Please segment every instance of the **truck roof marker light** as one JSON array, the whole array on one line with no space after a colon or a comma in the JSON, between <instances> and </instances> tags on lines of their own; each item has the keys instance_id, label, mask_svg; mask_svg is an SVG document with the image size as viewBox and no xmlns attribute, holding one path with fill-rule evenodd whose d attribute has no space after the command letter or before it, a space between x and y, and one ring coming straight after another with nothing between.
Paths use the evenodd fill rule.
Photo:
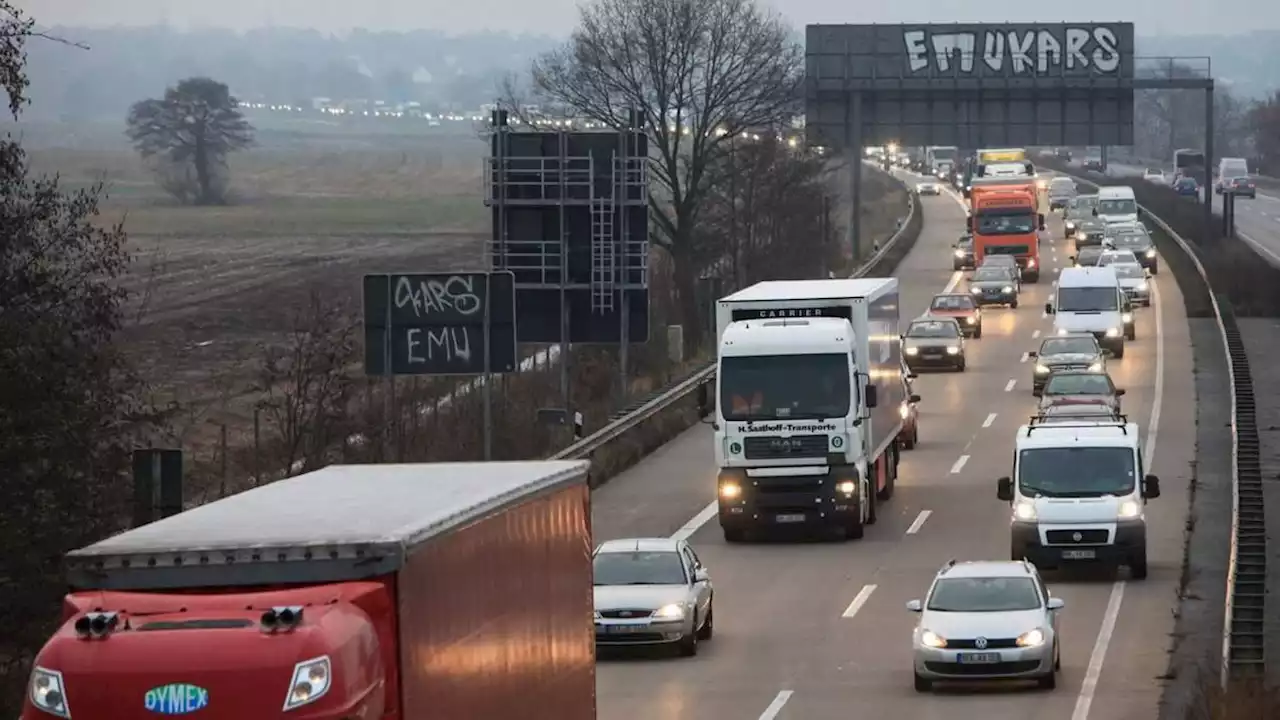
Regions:
<instances>
[{"instance_id":1,"label":"truck roof marker light","mask_svg":"<svg viewBox=\"0 0 1280 720\"><path fill-rule=\"evenodd\" d=\"M113 612L92 612L79 617L74 624L76 635L81 639L103 639L116 629L118 625L118 614Z\"/></svg>"},{"instance_id":2,"label":"truck roof marker light","mask_svg":"<svg viewBox=\"0 0 1280 720\"><path fill-rule=\"evenodd\" d=\"M270 609L263 613L260 623L262 630L267 633L286 632L293 630L301 623L303 614L303 606L279 606Z\"/></svg>"}]
</instances>

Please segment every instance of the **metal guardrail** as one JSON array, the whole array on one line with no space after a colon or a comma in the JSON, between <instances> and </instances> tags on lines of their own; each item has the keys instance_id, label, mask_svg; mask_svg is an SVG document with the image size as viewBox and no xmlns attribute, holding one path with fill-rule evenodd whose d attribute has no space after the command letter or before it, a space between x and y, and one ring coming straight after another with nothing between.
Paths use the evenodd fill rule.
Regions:
<instances>
[{"instance_id":1,"label":"metal guardrail","mask_svg":"<svg viewBox=\"0 0 1280 720\"><path fill-rule=\"evenodd\" d=\"M1147 208L1140 206L1144 216L1155 224L1159 230L1176 243L1193 264L1207 291L1227 356L1231 394L1232 474L1232 522L1223 624L1219 682L1224 689L1241 671L1255 673L1266 667L1263 647L1266 562L1266 538L1256 405L1248 360L1233 311L1225 298L1220 301L1194 248L1171 227ZM1097 182L1064 172L1079 183L1097 187Z\"/></svg>"},{"instance_id":2,"label":"metal guardrail","mask_svg":"<svg viewBox=\"0 0 1280 720\"><path fill-rule=\"evenodd\" d=\"M671 406L714 381L716 364L713 362L694 372L684 380L597 431L565 448L549 458L553 460L589 459L592 454ZM919 210L918 200L908 186L908 212L902 224L875 254L863 263L851 276L855 278L864 276L890 253L909 228L914 216ZM906 183L898 180L906 188Z\"/></svg>"}]
</instances>

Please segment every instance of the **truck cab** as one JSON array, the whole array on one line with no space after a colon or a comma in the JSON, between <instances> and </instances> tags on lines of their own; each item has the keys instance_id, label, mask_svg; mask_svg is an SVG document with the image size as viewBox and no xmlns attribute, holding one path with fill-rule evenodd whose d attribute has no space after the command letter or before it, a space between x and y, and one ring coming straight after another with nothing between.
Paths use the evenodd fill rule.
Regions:
<instances>
[{"instance_id":1,"label":"truck cab","mask_svg":"<svg viewBox=\"0 0 1280 720\"><path fill-rule=\"evenodd\" d=\"M1147 577L1146 503L1160 494L1158 477L1146 473L1139 427L1122 415L1100 414L1095 418L1079 414L1067 420L1035 417L1019 429L1015 441L1013 475L997 479L997 497L1010 504L1011 559L1027 559L1043 569L1075 563L1097 563L1128 566L1134 580Z\"/></svg>"},{"instance_id":2,"label":"truck cab","mask_svg":"<svg viewBox=\"0 0 1280 720\"><path fill-rule=\"evenodd\" d=\"M1092 333L1101 346L1117 358L1123 358L1127 336L1132 334L1133 314L1115 271L1109 267L1074 267L1061 270L1053 301L1045 304L1045 313L1052 315L1055 333L1061 335L1082 332Z\"/></svg>"},{"instance_id":3,"label":"truck cab","mask_svg":"<svg viewBox=\"0 0 1280 720\"><path fill-rule=\"evenodd\" d=\"M1045 227L1044 215L1039 212L1038 192L1031 178L1014 177L1009 180L994 178L975 184L971 196L972 209L968 227L973 236L975 263L980 266L989 255L1012 255L1021 271L1022 279L1030 283L1037 283L1040 275L1039 234Z\"/></svg>"}]
</instances>

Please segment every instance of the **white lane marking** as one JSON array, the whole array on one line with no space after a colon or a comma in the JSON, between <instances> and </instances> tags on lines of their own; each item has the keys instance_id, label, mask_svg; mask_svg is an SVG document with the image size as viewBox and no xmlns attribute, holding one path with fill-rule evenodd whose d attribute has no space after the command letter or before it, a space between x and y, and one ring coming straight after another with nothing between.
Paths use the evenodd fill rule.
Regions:
<instances>
[{"instance_id":1,"label":"white lane marking","mask_svg":"<svg viewBox=\"0 0 1280 720\"><path fill-rule=\"evenodd\" d=\"M1100 629L1072 715L1072 720L1087 720L1100 677L1105 658L1120 612L1127 581L1120 580L1113 585ZM1152 299L1155 310L1156 340L1156 352L1154 393L1148 425L1143 461L1145 466L1149 468L1153 462L1163 402L1164 382L1164 352L1163 315L1157 286L1152 285Z\"/></svg>"},{"instance_id":2,"label":"white lane marking","mask_svg":"<svg viewBox=\"0 0 1280 720\"><path fill-rule=\"evenodd\" d=\"M1041 333L1041 330L1036 329L1032 334L1032 339L1036 339L1040 337Z\"/></svg>"},{"instance_id":3,"label":"white lane marking","mask_svg":"<svg viewBox=\"0 0 1280 720\"><path fill-rule=\"evenodd\" d=\"M1020 357L1019 363L1025 363L1027 362L1029 358L1029 354L1027 352L1023 352Z\"/></svg>"},{"instance_id":4,"label":"white lane marking","mask_svg":"<svg viewBox=\"0 0 1280 720\"><path fill-rule=\"evenodd\" d=\"M983 422L982 427L987 428L991 427L997 417L997 413L990 413Z\"/></svg>"},{"instance_id":5,"label":"white lane marking","mask_svg":"<svg viewBox=\"0 0 1280 720\"><path fill-rule=\"evenodd\" d=\"M1048 313L1042 310L1041 319L1047 319L1048 317Z\"/></svg>"},{"instance_id":6,"label":"white lane marking","mask_svg":"<svg viewBox=\"0 0 1280 720\"><path fill-rule=\"evenodd\" d=\"M1016 384L1016 379L1010 379L1005 387L1005 392L1011 392L1014 388Z\"/></svg>"},{"instance_id":7,"label":"white lane marking","mask_svg":"<svg viewBox=\"0 0 1280 720\"><path fill-rule=\"evenodd\" d=\"M951 293L960 282L964 274L960 271L955 271L947 284L942 291L941 294Z\"/></svg>"},{"instance_id":8,"label":"white lane marking","mask_svg":"<svg viewBox=\"0 0 1280 720\"><path fill-rule=\"evenodd\" d=\"M932 512L931 510L922 510L913 521L904 534L911 535L918 533L921 528L930 516Z\"/></svg>"},{"instance_id":9,"label":"white lane marking","mask_svg":"<svg viewBox=\"0 0 1280 720\"><path fill-rule=\"evenodd\" d=\"M961 455L953 465L950 470L950 474L958 474L964 467L970 456L966 454L967 455Z\"/></svg>"},{"instance_id":10,"label":"white lane marking","mask_svg":"<svg viewBox=\"0 0 1280 720\"><path fill-rule=\"evenodd\" d=\"M781 690L771 703L759 717L758 720L774 720L795 692L789 690Z\"/></svg>"},{"instance_id":11,"label":"white lane marking","mask_svg":"<svg viewBox=\"0 0 1280 720\"><path fill-rule=\"evenodd\" d=\"M678 540L687 540L712 518L716 516L718 512L718 501L712 501L674 533L672 534L671 539Z\"/></svg>"},{"instance_id":12,"label":"white lane marking","mask_svg":"<svg viewBox=\"0 0 1280 720\"><path fill-rule=\"evenodd\" d=\"M875 584L868 584L861 589L847 607L842 614L842 618L851 618L855 616L859 610L863 607L877 587Z\"/></svg>"}]
</instances>

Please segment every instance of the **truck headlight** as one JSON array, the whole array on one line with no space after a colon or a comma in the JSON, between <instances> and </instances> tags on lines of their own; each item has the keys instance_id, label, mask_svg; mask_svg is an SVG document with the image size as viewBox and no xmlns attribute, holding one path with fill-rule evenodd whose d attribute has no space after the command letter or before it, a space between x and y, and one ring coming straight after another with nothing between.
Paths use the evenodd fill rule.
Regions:
<instances>
[{"instance_id":1,"label":"truck headlight","mask_svg":"<svg viewBox=\"0 0 1280 720\"><path fill-rule=\"evenodd\" d=\"M1108 328L1105 333L1107 337L1118 337L1121 333L1121 328Z\"/></svg>"},{"instance_id":2,"label":"truck headlight","mask_svg":"<svg viewBox=\"0 0 1280 720\"><path fill-rule=\"evenodd\" d=\"M1149 286L1148 282L1144 281L1137 286L1138 291L1149 291Z\"/></svg>"},{"instance_id":3,"label":"truck headlight","mask_svg":"<svg viewBox=\"0 0 1280 720\"><path fill-rule=\"evenodd\" d=\"M955 355L960 352L960 348L955 345L951 345L946 348L947 354L951 355Z\"/></svg>"},{"instance_id":4,"label":"truck headlight","mask_svg":"<svg viewBox=\"0 0 1280 720\"><path fill-rule=\"evenodd\" d=\"M1036 260L1033 258L1029 258L1027 262L1027 266L1028 268L1032 268L1036 267Z\"/></svg>"},{"instance_id":5,"label":"truck headlight","mask_svg":"<svg viewBox=\"0 0 1280 720\"><path fill-rule=\"evenodd\" d=\"M844 495L851 496L856 492L856 483L850 480L844 480L836 484L836 490Z\"/></svg>"},{"instance_id":6,"label":"truck headlight","mask_svg":"<svg viewBox=\"0 0 1280 720\"><path fill-rule=\"evenodd\" d=\"M906 347L905 350L905 354L909 356L913 356L918 354L918 348L914 347Z\"/></svg>"},{"instance_id":7,"label":"truck headlight","mask_svg":"<svg viewBox=\"0 0 1280 720\"><path fill-rule=\"evenodd\" d=\"M652 617L656 619L669 620L682 620L685 616L685 609L681 604L673 603L659 608L652 613Z\"/></svg>"},{"instance_id":8,"label":"truck headlight","mask_svg":"<svg viewBox=\"0 0 1280 720\"><path fill-rule=\"evenodd\" d=\"M1121 319L1124 324L1129 324L1133 322L1133 315L1130 313L1123 313Z\"/></svg>"},{"instance_id":9,"label":"truck headlight","mask_svg":"<svg viewBox=\"0 0 1280 720\"><path fill-rule=\"evenodd\" d=\"M1145 256L1148 258L1154 258L1156 254L1156 253L1155 249L1149 249L1145 252Z\"/></svg>"},{"instance_id":10,"label":"truck headlight","mask_svg":"<svg viewBox=\"0 0 1280 720\"><path fill-rule=\"evenodd\" d=\"M931 648L945 648L947 644L945 639L932 631L928 630L922 630L920 634L920 642L923 646Z\"/></svg>"},{"instance_id":11,"label":"truck headlight","mask_svg":"<svg viewBox=\"0 0 1280 720\"><path fill-rule=\"evenodd\" d=\"M1017 647L1038 647L1044 644L1045 640L1045 633L1039 629L1034 629L1022 635L1017 638L1016 643Z\"/></svg>"},{"instance_id":12,"label":"truck headlight","mask_svg":"<svg viewBox=\"0 0 1280 720\"><path fill-rule=\"evenodd\" d=\"M1136 518L1141 515L1141 508L1140 504L1132 500L1125 500L1118 506L1117 515L1118 519L1127 519Z\"/></svg>"},{"instance_id":13,"label":"truck headlight","mask_svg":"<svg viewBox=\"0 0 1280 720\"><path fill-rule=\"evenodd\" d=\"M900 406L900 417L904 420L908 419L910 412L910 408L909 403L903 402Z\"/></svg>"},{"instance_id":14,"label":"truck headlight","mask_svg":"<svg viewBox=\"0 0 1280 720\"><path fill-rule=\"evenodd\" d=\"M1094 372L1101 372L1105 369L1101 362L1095 362L1089 366L1089 371Z\"/></svg>"},{"instance_id":15,"label":"truck headlight","mask_svg":"<svg viewBox=\"0 0 1280 720\"><path fill-rule=\"evenodd\" d=\"M1011 293L1014 291L1013 290L1012 286L1005 286L1001 289L1003 293Z\"/></svg>"},{"instance_id":16,"label":"truck headlight","mask_svg":"<svg viewBox=\"0 0 1280 720\"><path fill-rule=\"evenodd\" d=\"M1020 502L1014 505L1013 515L1016 520L1028 522L1037 520L1037 513L1034 504L1030 502Z\"/></svg>"},{"instance_id":17,"label":"truck headlight","mask_svg":"<svg viewBox=\"0 0 1280 720\"><path fill-rule=\"evenodd\" d=\"M29 694L32 705L36 708L44 712L58 717L67 718L71 717L66 699L64 681L61 672L36 666L32 670L29 683Z\"/></svg>"},{"instance_id":18,"label":"truck headlight","mask_svg":"<svg viewBox=\"0 0 1280 720\"><path fill-rule=\"evenodd\" d=\"M1063 327L1059 327L1058 329L1057 327L1057 334L1060 335L1064 335L1068 334L1068 330L1067 329Z\"/></svg>"},{"instance_id":19,"label":"truck headlight","mask_svg":"<svg viewBox=\"0 0 1280 720\"><path fill-rule=\"evenodd\" d=\"M1035 374L1047 374L1050 372L1050 368L1045 365L1041 364L1037 364L1034 369Z\"/></svg>"},{"instance_id":20,"label":"truck headlight","mask_svg":"<svg viewBox=\"0 0 1280 720\"><path fill-rule=\"evenodd\" d=\"M294 669L292 682L283 710L288 711L314 702L324 696L331 687L331 664L328 656L321 656L297 664Z\"/></svg>"},{"instance_id":21,"label":"truck headlight","mask_svg":"<svg viewBox=\"0 0 1280 720\"><path fill-rule=\"evenodd\" d=\"M735 482L724 482L719 487L719 494L722 499L735 499L741 496L742 492L741 486Z\"/></svg>"}]
</instances>

